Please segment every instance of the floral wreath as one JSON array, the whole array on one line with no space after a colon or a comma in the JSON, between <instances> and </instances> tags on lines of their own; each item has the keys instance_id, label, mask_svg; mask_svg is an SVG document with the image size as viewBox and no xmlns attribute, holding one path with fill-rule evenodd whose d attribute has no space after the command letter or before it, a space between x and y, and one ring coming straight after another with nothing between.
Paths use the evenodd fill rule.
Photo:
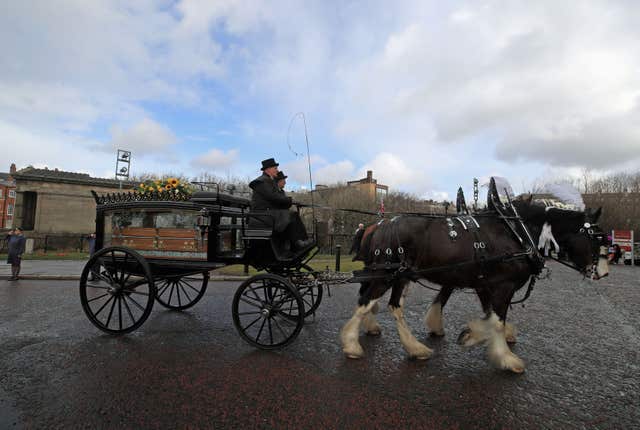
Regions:
<instances>
[{"instance_id":1,"label":"floral wreath","mask_svg":"<svg viewBox=\"0 0 640 430\"><path fill-rule=\"evenodd\" d=\"M149 179L139 184L135 191L145 194L148 193L153 193L168 192L176 194L191 194L191 189L189 185L182 182L176 178L171 177L171 178L152 180L154 179Z\"/></svg>"}]
</instances>

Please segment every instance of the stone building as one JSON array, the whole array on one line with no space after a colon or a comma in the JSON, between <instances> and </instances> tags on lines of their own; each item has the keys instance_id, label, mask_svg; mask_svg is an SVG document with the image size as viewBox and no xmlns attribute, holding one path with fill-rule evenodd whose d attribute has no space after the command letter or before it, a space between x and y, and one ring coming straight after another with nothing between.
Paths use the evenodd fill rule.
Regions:
<instances>
[{"instance_id":1,"label":"stone building","mask_svg":"<svg viewBox=\"0 0 640 430\"><path fill-rule=\"evenodd\" d=\"M15 209L16 191L15 182L12 175L16 173L16 168L15 164L11 164L9 173L0 172L0 229L9 229L13 227L13 220Z\"/></svg>"},{"instance_id":2,"label":"stone building","mask_svg":"<svg viewBox=\"0 0 640 430\"><path fill-rule=\"evenodd\" d=\"M36 249L49 245L54 248L78 248L82 241L82 237L95 230L95 211L96 205L90 191L94 190L98 193L117 192L120 187L120 181L93 177L87 174L62 171L54 169L28 167L11 174L15 182L16 199L13 224L23 228L27 237L34 239ZM127 182L122 185L123 190L133 188L133 184Z\"/></svg>"},{"instance_id":3,"label":"stone building","mask_svg":"<svg viewBox=\"0 0 640 430\"><path fill-rule=\"evenodd\" d=\"M353 187L368 195L371 199L379 202L382 199L386 198L388 194L389 188L387 185L378 184L377 180L373 176L373 171L368 169L366 177L361 179L347 182L347 187Z\"/></svg>"}]
</instances>

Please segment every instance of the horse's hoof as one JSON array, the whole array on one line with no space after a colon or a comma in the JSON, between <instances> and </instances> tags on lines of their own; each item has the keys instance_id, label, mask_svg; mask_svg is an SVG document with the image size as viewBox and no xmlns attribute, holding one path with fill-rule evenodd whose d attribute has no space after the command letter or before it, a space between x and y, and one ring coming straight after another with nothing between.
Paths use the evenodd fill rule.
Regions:
<instances>
[{"instance_id":1,"label":"horse's hoof","mask_svg":"<svg viewBox=\"0 0 640 430\"><path fill-rule=\"evenodd\" d=\"M364 357L364 351L360 345L358 345L354 347L344 348L343 351L346 357L352 359L359 359Z\"/></svg>"},{"instance_id":2,"label":"horse's hoof","mask_svg":"<svg viewBox=\"0 0 640 430\"><path fill-rule=\"evenodd\" d=\"M409 354L409 359L412 360L426 360L430 358L433 352L434 351L424 345L420 344L418 348L416 348L416 350Z\"/></svg>"},{"instance_id":3,"label":"horse's hoof","mask_svg":"<svg viewBox=\"0 0 640 430\"><path fill-rule=\"evenodd\" d=\"M431 331L430 333L429 331L429 336L434 337L443 337L445 335L444 331Z\"/></svg>"},{"instance_id":4,"label":"horse's hoof","mask_svg":"<svg viewBox=\"0 0 640 430\"><path fill-rule=\"evenodd\" d=\"M467 344L471 339L471 332L470 328L466 327L461 332L458 337L457 342L459 345L464 346L472 346Z\"/></svg>"},{"instance_id":5,"label":"horse's hoof","mask_svg":"<svg viewBox=\"0 0 640 430\"><path fill-rule=\"evenodd\" d=\"M411 355L409 356L409 360L413 361L414 360L419 360L421 361L429 359L431 355L431 353L423 355Z\"/></svg>"},{"instance_id":6,"label":"horse's hoof","mask_svg":"<svg viewBox=\"0 0 640 430\"><path fill-rule=\"evenodd\" d=\"M379 330L369 330L371 331L367 331L364 333L368 336L371 336L376 337L381 335L381 331Z\"/></svg>"},{"instance_id":7,"label":"horse's hoof","mask_svg":"<svg viewBox=\"0 0 640 430\"><path fill-rule=\"evenodd\" d=\"M497 363L499 367L505 370L508 370L519 375L525 371L525 365L523 361L516 355L512 353L509 353L497 359L492 360Z\"/></svg>"},{"instance_id":8,"label":"horse's hoof","mask_svg":"<svg viewBox=\"0 0 640 430\"><path fill-rule=\"evenodd\" d=\"M505 323L505 339L507 343L512 344L516 343L516 337L517 331L515 327L511 324L509 323Z\"/></svg>"}]
</instances>

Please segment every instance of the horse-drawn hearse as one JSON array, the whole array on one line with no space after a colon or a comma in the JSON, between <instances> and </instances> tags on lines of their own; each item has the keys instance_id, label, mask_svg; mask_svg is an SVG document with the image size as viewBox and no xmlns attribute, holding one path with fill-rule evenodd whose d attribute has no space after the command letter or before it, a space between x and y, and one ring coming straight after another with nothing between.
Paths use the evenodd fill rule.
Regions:
<instances>
[{"instance_id":1,"label":"horse-drawn hearse","mask_svg":"<svg viewBox=\"0 0 640 430\"><path fill-rule=\"evenodd\" d=\"M471 321L459 339L465 346L488 342L490 358L497 366L517 372L524 370L524 363L505 346L513 335L506 323L506 314L517 290L527 285L526 298L543 269L544 259L538 249L551 240L564 251L566 265L594 278L606 275L601 248L603 236L596 223L599 211L548 209L526 200L515 201L507 182L491 179L488 192L487 210L471 212L462 203L455 214L437 215L407 213L385 218L367 228L357 259L364 261L365 269L348 273L336 271L313 271L308 264L318 251L312 246L290 253L283 253L275 241L272 227L252 227L251 218L269 218L270 213L251 211L248 199L224 193L217 188L188 195L169 192L96 194L96 251L86 264L80 279L80 297L84 311L94 325L107 333L120 334L133 331L145 323L156 301L168 309L183 310L195 305L204 295L211 271L232 264L249 265L262 272L245 280L239 285L232 302L233 322L241 337L253 346L263 349L277 349L291 343L301 331L306 317L314 313L322 300L324 288L333 284L361 283L358 305L354 314L341 331L343 350L348 357L357 358L364 354L358 340L360 326L369 334L380 334L380 327L375 320L377 302L387 290L392 289L389 305L396 322L402 344L411 358L426 359L432 352L412 335L403 317L403 299L408 283L425 280L441 289L427 312L426 326L434 335L442 335L442 308L455 288L471 288L478 294L485 316L482 320Z\"/></svg>"},{"instance_id":2,"label":"horse-drawn hearse","mask_svg":"<svg viewBox=\"0 0 640 430\"><path fill-rule=\"evenodd\" d=\"M218 187L213 191L199 191L189 195L169 192L151 193L125 192L94 196L96 203L96 251L86 264L80 279L80 296L84 311L93 324L107 333L116 334L131 332L141 326L148 317L155 302L169 309L182 310L192 307L203 297L208 284L210 271L234 264L249 265L264 272L242 282L233 299L233 321L243 339L256 347L266 349L279 348L291 342L301 330L305 318L316 310L322 298L323 289L307 263L316 253L312 247L285 254L275 245L270 227L250 227L251 217L270 218L270 213L249 211L249 199L220 192Z\"/></svg>"}]
</instances>

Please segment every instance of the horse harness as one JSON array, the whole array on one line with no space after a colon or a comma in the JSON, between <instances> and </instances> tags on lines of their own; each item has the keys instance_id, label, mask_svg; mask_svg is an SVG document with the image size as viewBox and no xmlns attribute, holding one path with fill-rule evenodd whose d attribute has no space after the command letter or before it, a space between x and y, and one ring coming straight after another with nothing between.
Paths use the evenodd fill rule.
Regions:
<instances>
[{"instance_id":1,"label":"horse harness","mask_svg":"<svg viewBox=\"0 0 640 430\"><path fill-rule=\"evenodd\" d=\"M598 261L601 258L607 258L607 255L601 253L601 246L604 241L604 232L602 231L597 223L593 223L585 222L577 234L586 237L591 246L592 261L591 272L592 279L595 275L596 277ZM549 255L548 258L553 260L582 274L586 277L586 270L582 270L574 264ZM553 238L552 233L551 236Z\"/></svg>"},{"instance_id":2,"label":"horse harness","mask_svg":"<svg viewBox=\"0 0 640 430\"><path fill-rule=\"evenodd\" d=\"M384 263L374 262L362 270L353 272L356 278L361 276L363 280L382 279L389 283L402 278L408 278L426 288L433 289L419 280L426 275L469 266L478 268L478 279L484 279L486 268L491 264L511 261L523 258L529 260L534 274L531 278L524 298L510 304L523 303L531 294L535 282L536 276L540 274L544 265L544 261L535 247L528 231L515 209L512 205L514 216L506 216L504 212L498 209L495 216L504 221L519 243L523 246L524 250L520 252L508 253L496 256L489 256L487 247L480 235L480 225L474 216L470 215L446 216L428 216L432 218L445 219L448 230L448 239L454 243L460 236L459 231L466 231L473 235L474 258L470 260L458 263L418 270L409 267L406 258L406 254L399 237L397 228L392 226L397 245L394 250L391 246L384 249L378 248L374 250L374 256L384 255ZM526 234L529 241L529 246L525 247L525 240L518 233L513 221L517 222ZM401 217L397 216L387 222L394 223ZM387 220L381 219L378 224L384 224ZM419 216L417 213L409 216Z\"/></svg>"}]
</instances>

